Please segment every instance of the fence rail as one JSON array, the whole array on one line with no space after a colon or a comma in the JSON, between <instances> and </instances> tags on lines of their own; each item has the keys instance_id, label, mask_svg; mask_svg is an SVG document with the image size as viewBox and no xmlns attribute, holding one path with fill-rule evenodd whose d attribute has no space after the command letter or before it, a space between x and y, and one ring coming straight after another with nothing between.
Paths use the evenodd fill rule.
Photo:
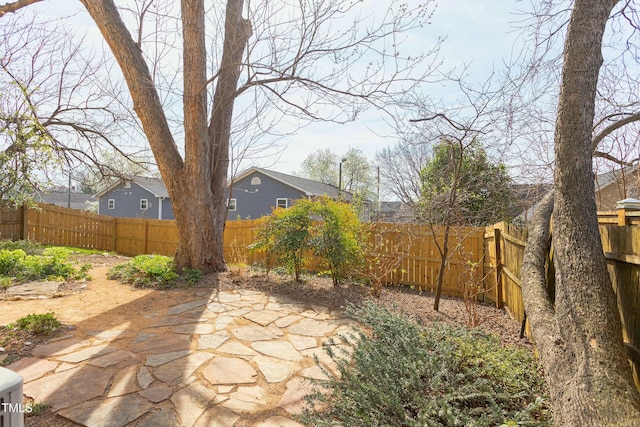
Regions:
<instances>
[{"instance_id":1,"label":"fence rail","mask_svg":"<svg viewBox=\"0 0 640 427\"><path fill-rule=\"evenodd\" d=\"M178 233L175 221L120 218L114 218L40 203L37 209L11 209L0 207L0 239L25 239L47 244L64 245L109 251L132 256L145 253L173 255L178 247ZM480 284L481 296L507 310L512 317L522 322L525 316L521 286L521 268L527 237L527 229L503 222L487 228L471 228L457 227L450 229L449 242L451 248L443 282L443 294L463 295L467 286ZM599 222L605 256L616 294L624 331L624 338L637 383L640 389L640 317L637 313L640 302L640 212L616 211L599 213ZM411 224L380 223L375 225L377 231L370 236L387 239L391 242L407 242L400 267L388 274L387 284L404 284L430 291L435 289L440 263L438 243L442 243L445 230L441 227ZM250 252L247 247L255 240L258 220L227 222L224 234L224 251L226 262L251 264L264 258L265 254Z\"/></svg>"}]
</instances>

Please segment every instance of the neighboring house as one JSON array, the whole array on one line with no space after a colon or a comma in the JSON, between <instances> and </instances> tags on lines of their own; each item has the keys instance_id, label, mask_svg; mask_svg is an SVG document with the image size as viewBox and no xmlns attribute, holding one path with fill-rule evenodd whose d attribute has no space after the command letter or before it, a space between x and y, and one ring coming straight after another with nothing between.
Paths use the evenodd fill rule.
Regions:
<instances>
[{"instance_id":1,"label":"neighboring house","mask_svg":"<svg viewBox=\"0 0 640 427\"><path fill-rule=\"evenodd\" d=\"M309 199L326 196L336 200L339 196L337 187L300 177L255 167L252 167L233 179L229 184L231 194L228 205L229 209L227 218L230 220L251 218L252 219L271 214L272 210L277 207L287 208L293 204L296 200L304 198ZM347 202L352 199L352 195L345 191L341 197Z\"/></svg>"},{"instance_id":2,"label":"neighboring house","mask_svg":"<svg viewBox=\"0 0 640 427\"><path fill-rule=\"evenodd\" d=\"M98 201L98 213L104 215L115 217L159 219L174 219L173 211L166 187L161 179L136 176L125 178L121 178L94 195Z\"/></svg>"},{"instance_id":3,"label":"neighboring house","mask_svg":"<svg viewBox=\"0 0 640 427\"><path fill-rule=\"evenodd\" d=\"M611 211L616 210L616 202L629 198L639 198L640 176L640 166L637 164L595 176L595 180L596 202L599 211Z\"/></svg>"},{"instance_id":4,"label":"neighboring house","mask_svg":"<svg viewBox=\"0 0 640 427\"><path fill-rule=\"evenodd\" d=\"M535 209L534 208L544 196L546 194L553 188L552 184L514 184L512 188L514 199L512 206L509 210L509 214L510 218L519 218L524 221L530 220Z\"/></svg>"},{"instance_id":5,"label":"neighboring house","mask_svg":"<svg viewBox=\"0 0 640 427\"><path fill-rule=\"evenodd\" d=\"M414 208L408 204L398 201L393 201L391 202L380 202L378 212L374 212L372 220L383 222L408 223L412 223L416 222L416 216Z\"/></svg>"},{"instance_id":6,"label":"neighboring house","mask_svg":"<svg viewBox=\"0 0 640 427\"><path fill-rule=\"evenodd\" d=\"M303 178L269 170L253 167L244 172L229 183L231 195L228 201L228 220L255 218L270 214L275 207L289 207L297 200L302 198L311 199L325 195L334 199L338 199L338 191L337 187ZM129 178L121 178L95 195L98 200L98 213L115 217L166 219L174 219L172 207L166 187L161 179L134 176ZM345 191L342 197L346 201L351 201L352 195Z\"/></svg>"},{"instance_id":7,"label":"neighboring house","mask_svg":"<svg viewBox=\"0 0 640 427\"><path fill-rule=\"evenodd\" d=\"M64 191L52 191L38 192L35 197L35 201L58 206L81 210L90 210L92 205L96 200L94 195L74 192Z\"/></svg>"},{"instance_id":8,"label":"neighboring house","mask_svg":"<svg viewBox=\"0 0 640 427\"><path fill-rule=\"evenodd\" d=\"M640 165L636 164L628 167L597 175L594 181L596 205L598 211L612 211L616 210L616 203L627 198L639 198L640 194ZM530 220L540 199L549 191L553 188L552 184L539 187L545 191L534 192L535 196L532 200L538 199L534 203L530 204L517 218L524 221Z\"/></svg>"}]
</instances>

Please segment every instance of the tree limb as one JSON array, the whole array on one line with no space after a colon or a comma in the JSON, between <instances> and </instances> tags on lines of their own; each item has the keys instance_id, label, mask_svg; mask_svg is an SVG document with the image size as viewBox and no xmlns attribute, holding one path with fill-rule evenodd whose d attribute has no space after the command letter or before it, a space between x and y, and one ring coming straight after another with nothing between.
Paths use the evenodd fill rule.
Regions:
<instances>
[{"instance_id":1,"label":"tree limb","mask_svg":"<svg viewBox=\"0 0 640 427\"><path fill-rule=\"evenodd\" d=\"M18 10L22 8L41 1L43 0L19 0L12 3L8 3L0 6L0 18L9 13L14 13Z\"/></svg>"},{"instance_id":2,"label":"tree limb","mask_svg":"<svg viewBox=\"0 0 640 427\"><path fill-rule=\"evenodd\" d=\"M592 146L593 151L595 152L599 144L605 137L609 135L616 130L628 124L636 121L640 121L640 112L632 114L623 119L617 121L608 126L596 135L594 136Z\"/></svg>"}]
</instances>

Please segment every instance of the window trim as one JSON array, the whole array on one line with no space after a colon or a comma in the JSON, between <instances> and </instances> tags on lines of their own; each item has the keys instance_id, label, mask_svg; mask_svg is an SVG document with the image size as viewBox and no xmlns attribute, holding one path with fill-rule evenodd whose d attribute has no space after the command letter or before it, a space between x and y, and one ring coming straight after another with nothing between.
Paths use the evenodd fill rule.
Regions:
<instances>
[{"instance_id":1,"label":"window trim","mask_svg":"<svg viewBox=\"0 0 640 427\"><path fill-rule=\"evenodd\" d=\"M115 199L108 199L107 202L107 209L111 210L115 209Z\"/></svg>"},{"instance_id":2,"label":"window trim","mask_svg":"<svg viewBox=\"0 0 640 427\"><path fill-rule=\"evenodd\" d=\"M286 209L289 207L288 200L287 198L276 198L276 208L282 208ZM284 206L281 206L279 202L284 201Z\"/></svg>"},{"instance_id":3,"label":"window trim","mask_svg":"<svg viewBox=\"0 0 640 427\"><path fill-rule=\"evenodd\" d=\"M228 211L233 212L235 212L237 209L237 199L235 198L229 198L227 201L227 205Z\"/></svg>"},{"instance_id":4,"label":"window trim","mask_svg":"<svg viewBox=\"0 0 640 427\"><path fill-rule=\"evenodd\" d=\"M149 204L148 199L140 199L139 204L140 210L145 210L149 209ZM143 204L145 205L143 208Z\"/></svg>"}]
</instances>

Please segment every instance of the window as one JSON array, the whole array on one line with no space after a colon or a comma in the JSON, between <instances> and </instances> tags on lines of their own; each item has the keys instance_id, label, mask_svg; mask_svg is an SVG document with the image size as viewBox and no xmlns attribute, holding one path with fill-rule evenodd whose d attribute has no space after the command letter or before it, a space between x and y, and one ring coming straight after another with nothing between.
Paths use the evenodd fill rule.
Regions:
<instances>
[{"instance_id":1,"label":"window","mask_svg":"<svg viewBox=\"0 0 640 427\"><path fill-rule=\"evenodd\" d=\"M235 198L230 198L232 199L228 199L227 204L229 212L230 211L236 211L237 201Z\"/></svg>"},{"instance_id":2,"label":"window","mask_svg":"<svg viewBox=\"0 0 640 427\"><path fill-rule=\"evenodd\" d=\"M251 185L256 185L254 186L261 185L261 179L258 177L253 177L251 180Z\"/></svg>"},{"instance_id":3,"label":"window","mask_svg":"<svg viewBox=\"0 0 640 427\"><path fill-rule=\"evenodd\" d=\"M148 199L140 199L140 210L147 210L148 208Z\"/></svg>"},{"instance_id":4,"label":"window","mask_svg":"<svg viewBox=\"0 0 640 427\"><path fill-rule=\"evenodd\" d=\"M108 199L108 209L115 209L115 199Z\"/></svg>"},{"instance_id":5,"label":"window","mask_svg":"<svg viewBox=\"0 0 640 427\"><path fill-rule=\"evenodd\" d=\"M288 206L288 199L284 198L277 198L276 201L276 207L279 208L287 208Z\"/></svg>"}]
</instances>

